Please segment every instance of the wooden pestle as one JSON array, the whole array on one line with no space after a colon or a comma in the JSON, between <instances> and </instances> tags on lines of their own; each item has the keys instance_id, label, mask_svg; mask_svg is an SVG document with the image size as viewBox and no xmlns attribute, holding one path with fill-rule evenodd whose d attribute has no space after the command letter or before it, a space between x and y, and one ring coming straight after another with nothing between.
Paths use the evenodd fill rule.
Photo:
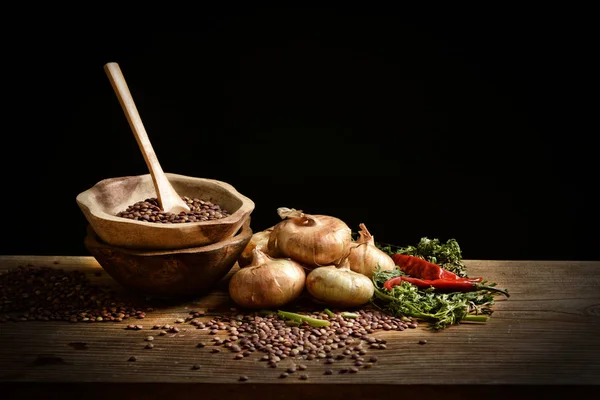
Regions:
<instances>
[{"instance_id":1,"label":"wooden pestle","mask_svg":"<svg viewBox=\"0 0 600 400\"><path fill-rule=\"evenodd\" d=\"M188 206L176 192L166 177L155 153L141 119L121 70L118 64L114 62L105 64L104 69L116 94L129 123L148 168L152 177L159 204L163 211L175 213L191 211Z\"/></svg>"}]
</instances>

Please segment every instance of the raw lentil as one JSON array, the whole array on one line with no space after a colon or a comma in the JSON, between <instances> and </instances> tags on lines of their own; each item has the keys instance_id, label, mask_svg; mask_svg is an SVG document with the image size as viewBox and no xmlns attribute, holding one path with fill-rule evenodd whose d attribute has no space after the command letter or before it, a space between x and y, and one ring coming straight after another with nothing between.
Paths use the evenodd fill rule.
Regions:
<instances>
[{"instance_id":1,"label":"raw lentil","mask_svg":"<svg viewBox=\"0 0 600 400\"><path fill-rule=\"evenodd\" d=\"M0 273L0 320L17 322L24 321L61 321L94 323L98 322L120 322L135 315L136 310L145 313L152 310L145 306L142 300L133 296L120 294L109 288L92 284L84 273L76 270L72 271L46 266L36 267L28 265L23 266Z\"/></svg>"},{"instance_id":2,"label":"raw lentil","mask_svg":"<svg viewBox=\"0 0 600 400\"><path fill-rule=\"evenodd\" d=\"M177 213L165 212L160 208L157 198L148 198L143 201L139 201L129 206L124 210L117 213L116 216L143 222L154 223L172 224L177 223L187 223L198 222L221 219L230 215L228 211L209 201L205 201L195 198L191 199L186 196L181 196L190 209L190 211Z\"/></svg>"}]
</instances>

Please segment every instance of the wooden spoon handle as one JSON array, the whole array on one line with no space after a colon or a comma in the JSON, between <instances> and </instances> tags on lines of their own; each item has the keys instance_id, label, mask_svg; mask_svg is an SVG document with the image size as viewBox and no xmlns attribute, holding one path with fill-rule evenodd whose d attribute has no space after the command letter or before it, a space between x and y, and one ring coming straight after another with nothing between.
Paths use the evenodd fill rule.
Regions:
<instances>
[{"instance_id":1,"label":"wooden spoon handle","mask_svg":"<svg viewBox=\"0 0 600 400\"><path fill-rule=\"evenodd\" d=\"M188 212L190 210L188 206L176 192L168 180L164 173L152 146L121 70L117 63L112 62L105 64L104 69L116 94L141 151L152 177L160 206L166 212L171 212L178 213L182 211Z\"/></svg>"}]
</instances>

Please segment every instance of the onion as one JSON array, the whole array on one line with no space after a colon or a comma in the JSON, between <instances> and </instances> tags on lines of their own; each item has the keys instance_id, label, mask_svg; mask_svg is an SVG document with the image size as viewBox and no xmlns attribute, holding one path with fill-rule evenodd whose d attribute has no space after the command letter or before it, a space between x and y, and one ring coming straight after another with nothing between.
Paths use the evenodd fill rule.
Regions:
<instances>
[{"instance_id":1,"label":"onion","mask_svg":"<svg viewBox=\"0 0 600 400\"><path fill-rule=\"evenodd\" d=\"M234 273L229 283L229 294L233 301L241 307L255 309L280 307L299 297L305 286L306 275L302 266L293 260L272 258L261 251L261 247L257 246L252 250L253 258L250 264Z\"/></svg>"},{"instance_id":2,"label":"onion","mask_svg":"<svg viewBox=\"0 0 600 400\"><path fill-rule=\"evenodd\" d=\"M277 210L280 217L284 219L275 226L269 238L268 247L270 253L279 256L288 257L310 268L321 266L336 265L346 256L352 241L351 230L342 220L331 216L305 214L300 210L282 207Z\"/></svg>"},{"instance_id":3,"label":"onion","mask_svg":"<svg viewBox=\"0 0 600 400\"><path fill-rule=\"evenodd\" d=\"M248 265L252 262L253 256L253 249L260 245L262 250L265 254L270 255L267 248L270 233L271 233L275 226L273 226L263 231L257 232L253 234L249 242L240 255L238 259L238 263L240 267L244 267Z\"/></svg>"},{"instance_id":4,"label":"onion","mask_svg":"<svg viewBox=\"0 0 600 400\"><path fill-rule=\"evenodd\" d=\"M371 279L378 267L382 270L394 270L395 264L391 257L375 245L374 238L362 222L359 226L361 230L359 232L360 237L357 241L352 243L348 257L349 266L351 270L363 274Z\"/></svg>"},{"instance_id":5,"label":"onion","mask_svg":"<svg viewBox=\"0 0 600 400\"><path fill-rule=\"evenodd\" d=\"M345 260L343 266L337 267L334 265L318 267L312 270L308 275L306 279L306 287L308 292L316 299L331 306L340 307L358 307L368 302L372 297L374 293L374 286L371 279L362 274L353 271L349 268L348 264Z\"/></svg>"}]
</instances>

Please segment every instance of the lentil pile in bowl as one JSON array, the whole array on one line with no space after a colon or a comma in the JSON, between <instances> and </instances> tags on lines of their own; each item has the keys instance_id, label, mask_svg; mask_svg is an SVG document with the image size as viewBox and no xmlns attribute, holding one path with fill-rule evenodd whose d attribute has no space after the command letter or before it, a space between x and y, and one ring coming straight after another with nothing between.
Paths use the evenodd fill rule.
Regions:
<instances>
[{"instance_id":1,"label":"lentil pile in bowl","mask_svg":"<svg viewBox=\"0 0 600 400\"><path fill-rule=\"evenodd\" d=\"M161 209L157 198L149 198L135 203L127 207L127 209L117 213L116 216L144 222L169 224L199 222L203 221L216 220L227 217L231 214L219 205L208 201L204 201L197 198L192 199L186 196L181 196L190 209L189 213L183 211L179 213L165 212Z\"/></svg>"}]
</instances>

